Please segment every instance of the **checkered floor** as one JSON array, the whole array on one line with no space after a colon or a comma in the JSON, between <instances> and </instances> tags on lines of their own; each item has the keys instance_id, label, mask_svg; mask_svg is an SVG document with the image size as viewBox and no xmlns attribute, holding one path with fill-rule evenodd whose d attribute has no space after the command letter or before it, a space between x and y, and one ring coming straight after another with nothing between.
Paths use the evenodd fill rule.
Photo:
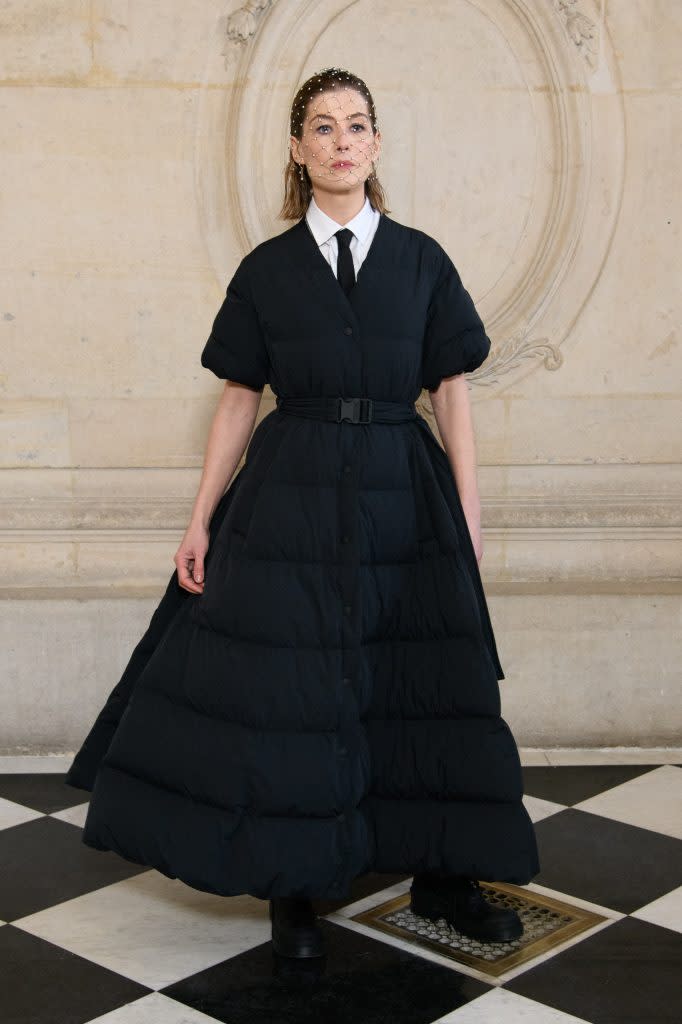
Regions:
<instances>
[{"instance_id":1,"label":"checkered floor","mask_svg":"<svg viewBox=\"0 0 682 1024\"><path fill-rule=\"evenodd\" d=\"M439 952L437 944L421 945L407 933L394 934L372 926L368 911L408 892L410 876L369 875L356 879L352 902L315 902L327 940L328 956L321 961L291 961L272 954L267 902L247 896L225 898L203 893L109 852L94 851L79 841L88 795L65 785L62 774L0 774L0 1018L4 1024L70 1024L93 1021L111 1024L199 1024L217 1020L237 1024L433 1024L570 1024L657 1024L682 1020L682 768L680 764L615 766L525 767L525 803L536 825L542 871L520 894L554 898L599 916L590 927L554 946L540 945L537 954L496 976Z\"/></svg>"}]
</instances>

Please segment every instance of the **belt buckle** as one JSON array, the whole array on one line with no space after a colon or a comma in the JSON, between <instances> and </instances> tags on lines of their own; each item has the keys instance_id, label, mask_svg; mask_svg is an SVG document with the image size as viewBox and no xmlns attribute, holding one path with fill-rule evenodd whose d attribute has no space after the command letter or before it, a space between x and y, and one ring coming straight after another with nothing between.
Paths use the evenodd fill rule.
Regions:
<instances>
[{"instance_id":1,"label":"belt buckle","mask_svg":"<svg viewBox=\"0 0 682 1024\"><path fill-rule=\"evenodd\" d=\"M373 400L370 398L360 398L362 397L348 399L341 397L338 400L337 423L345 419L353 423L368 423L372 420L373 412Z\"/></svg>"}]
</instances>

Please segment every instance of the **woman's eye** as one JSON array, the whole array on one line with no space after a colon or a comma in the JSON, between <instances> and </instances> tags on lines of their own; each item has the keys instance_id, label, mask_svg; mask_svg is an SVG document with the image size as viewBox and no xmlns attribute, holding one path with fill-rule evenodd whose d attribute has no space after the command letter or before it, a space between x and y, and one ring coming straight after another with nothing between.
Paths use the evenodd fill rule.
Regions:
<instances>
[{"instance_id":1,"label":"woman's eye","mask_svg":"<svg viewBox=\"0 0 682 1024\"><path fill-rule=\"evenodd\" d=\"M366 130L365 129L365 125L363 123L357 122L350 127L354 128L358 128L362 131ZM331 126L324 124L318 126L317 131L319 132L323 129L332 127ZM328 134L325 131L324 134ZM359 132L353 132L357 134Z\"/></svg>"}]
</instances>

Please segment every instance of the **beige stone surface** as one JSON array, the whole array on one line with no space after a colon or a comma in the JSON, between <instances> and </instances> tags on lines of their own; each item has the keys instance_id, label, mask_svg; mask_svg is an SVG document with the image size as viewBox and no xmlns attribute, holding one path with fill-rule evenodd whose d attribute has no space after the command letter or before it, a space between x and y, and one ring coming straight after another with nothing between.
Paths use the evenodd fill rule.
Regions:
<instances>
[{"instance_id":1,"label":"beige stone surface","mask_svg":"<svg viewBox=\"0 0 682 1024\"><path fill-rule=\"evenodd\" d=\"M492 357L472 380L484 530L483 576L508 678L501 683L506 715L527 748L669 745L682 737L680 707L674 691L682 582L679 164L682 5L675 0L558 4L537 0L445 0L419 5L409 0L281 0L254 10L239 4L124 4L117 0L9 0L0 10L0 93L3 200L0 206L0 524L2 647L0 753L73 750L122 669L166 584L199 480L207 432L222 384L199 364L200 353L236 263L255 243L289 226L276 218L286 157L288 105L300 80L327 64L347 66L366 78L375 95L384 142L379 169L394 218L431 233L449 250L494 339ZM259 416L273 408L267 388Z\"/></svg>"},{"instance_id":2,"label":"beige stone surface","mask_svg":"<svg viewBox=\"0 0 682 1024\"><path fill-rule=\"evenodd\" d=\"M578 597L563 595L547 600L537 596L492 599L491 609L499 628L500 654L506 677L500 684L505 716L524 746L600 746L608 739L608 746L678 745L680 734L676 710L679 705L679 659L680 611L678 595L639 595L635 590L629 595L582 594Z\"/></svg>"},{"instance_id":3,"label":"beige stone surface","mask_svg":"<svg viewBox=\"0 0 682 1024\"><path fill-rule=\"evenodd\" d=\"M20 466L29 470L35 466L69 466L71 462L71 449L67 403L60 398L50 399L27 397L16 400L2 400L0 404L0 465L9 467Z\"/></svg>"}]
</instances>

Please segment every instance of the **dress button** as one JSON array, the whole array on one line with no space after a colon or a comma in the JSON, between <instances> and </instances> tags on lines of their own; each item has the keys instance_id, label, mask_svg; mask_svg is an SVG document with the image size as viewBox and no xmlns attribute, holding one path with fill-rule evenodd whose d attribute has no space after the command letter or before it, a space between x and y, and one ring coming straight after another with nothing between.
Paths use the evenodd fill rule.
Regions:
<instances>
[{"instance_id":1,"label":"dress button","mask_svg":"<svg viewBox=\"0 0 682 1024\"><path fill-rule=\"evenodd\" d=\"M350 604L346 604L345 606L344 604L344 610L346 613L350 613L351 611L351 606Z\"/></svg>"},{"instance_id":2,"label":"dress button","mask_svg":"<svg viewBox=\"0 0 682 1024\"><path fill-rule=\"evenodd\" d=\"M342 745L339 749L339 753L342 755L346 755L347 753L347 747L343 746Z\"/></svg>"},{"instance_id":3,"label":"dress button","mask_svg":"<svg viewBox=\"0 0 682 1024\"><path fill-rule=\"evenodd\" d=\"M341 821L345 820L345 815L346 814L342 813L337 816L337 820Z\"/></svg>"},{"instance_id":4,"label":"dress button","mask_svg":"<svg viewBox=\"0 0 682 1024\"><path fill-rule=\"evenodd\" d=\"M351 465L349 464L345 464L343 468L343 472L347 474L351 472Z\"/></svg>"},{"instance_id":5,"label":"dress button","mask_svg":"<svg viewBox=\"0 0 682 1024\"><path fill-rule=\"evenodd\" d=\"M349 335L353 333L353 328L350 326L346 326L344 329L344 334Z\"/></svg>"},{"instance_id":6,"label":"dress button","mask_svg":"<svg viewBox=\"0 0 682 1024\"><path fill-rule=\"evenodd\" d=\"M343 684L347 685L351 683L351 678L349 677L343 677L342 682Z\"/></svg>"},{"instance_id":7,"label":"dress button","mask_svg":"<svg viewBox=\"0 0 682 1024\"><path fill-rule=\"evenodd\" d=\"M347 543L351 540L350 539L349 535L346 534L341 537L343 543Z\"/></svg>"}]
</instances>

